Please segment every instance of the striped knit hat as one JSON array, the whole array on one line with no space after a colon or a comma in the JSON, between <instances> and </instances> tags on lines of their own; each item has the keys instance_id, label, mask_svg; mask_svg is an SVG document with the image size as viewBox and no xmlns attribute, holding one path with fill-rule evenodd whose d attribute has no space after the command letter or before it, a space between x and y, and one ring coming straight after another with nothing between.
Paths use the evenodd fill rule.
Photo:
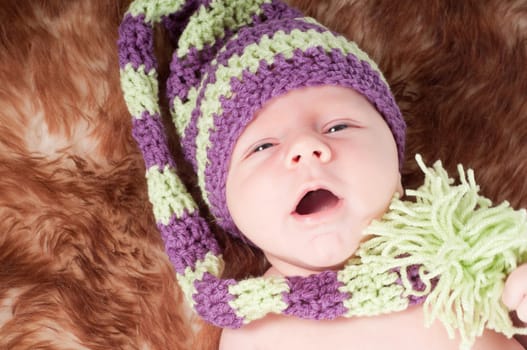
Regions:
<instances>
[{"instance_id":1,"label":"striped knit hat","mask_svg":"<svg viewBox=\"0 0 527 350\"><path fill-rule=\"evenodd\" d=\"M297 88L320 85L336 85L353 88L367 98L384 117L394 136L399 150L399 159L403 159L405 125L387 83L374 62L353 43L331 32L310 18L303 17L299 12L276 0L205 0L137 1L133 3L123 22L120 45L120 63L124 73L125 98L138 123L144 123L137 132L151 125L151 117L159 111L155 101L144 101L140 98L141 92L129 84L129 74L140 68L147 87L158 83L154 80L155 58L147 51L152 47L151 24L161 20L170 33L175 45L167 86L171 115L180 137L185 157L194 167L203 198L221 227L236 235L237 230L228 212L225 194L225 185L231 153L236 141L255 113L268 100ZM162 160L146 159L148 167L168 164L168 158Z\"/></svg>"},{"instance_id":2,"label":"striped knit hat","mask_svg":"<svg viewBox=\"0 0 527 350\"><path fill-rule=\"evenodd\" d=\"M240 235L227 211L225 185L231 153L239 136L265 102L291 90L309 86L334 85L352 88L367 98L384 118L392 132L398 148L400 165L404 158L405 124L384 77L374 62L353 43L277 0L136 0L130 6L119 29L119 60L123 93L128 108L133 117L133 134L144 156L149 195L157 222L165 243L167 252L177 271L184 291L202 316L221 326L239 325L240 317L227 312L229 321L218 321L211 306L200 299L199 284L210 292L226 293L224 298L229 299L228 287L237 283L217 279L221 269L220 250L204 219L200 216L196 205L177 175L175 162L170 153L160 113L157 67L153 41L155 23L162 23L167 30L175 48L172 58L167 86L171 115L180 138L184 155L194 168L204 201L221 227L234 235Z\"/></svg>"}]
</instances>

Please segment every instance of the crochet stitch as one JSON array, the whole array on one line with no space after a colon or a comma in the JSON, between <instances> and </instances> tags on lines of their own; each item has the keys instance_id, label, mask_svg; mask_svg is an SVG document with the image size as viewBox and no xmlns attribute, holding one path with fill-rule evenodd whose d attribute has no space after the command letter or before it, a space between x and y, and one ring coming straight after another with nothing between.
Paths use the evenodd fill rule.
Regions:
<instances>
[{"instance_id":1,"label":"crochet stitch","mask_svg":"<svg viewBox=\"0 0 527 350\"><path fill-rule=\"evenodd\" d=\"M329 271L307 277L252 278L239 281L221 278L224 263L218 243L177 173L177 167L171 155L160 114L157 64L154 52L154 27L158 22L164 25L176 47L170 67L167 90L172 118L180 137L184 154L195 170L203 198L221 227L236 236L240 234L231 219L225 203L225 180L232 149L238 137L264 103L274 97L304 86L335 85L350 87L362 94L377 108L390 128L398 148L400 163L403 159L405 124L387 84L375 63L353 43L327 29L277 0L136 0L130 6L119 29L119 58L123 96L133 119L133 135L144 157L149 196L166 251L176 271L179 283L187 299L201 317L220 327L240 327L271 312L311 319L328 319L377 314L403 310L411 304L424 302L430 319L438 317L450 328L458 328L467 347L486 326L510 335L521 331L513 327L497 297L503 286L502 280L526 255L525 211L514 211L505 204L491 209L489 201L477 195L477 188L470 174L468 182L461 171L462 184L456 188L440 167L426 170L426 184L413 194L418 200L414 203L395 200L382 221L373 223L370 229L376 236L361 246L355 258L351 259L341 271ZM488 278L478 277L483 271ZM502 244L495 244L497 236Z\"/></svg>"}]
</instances>

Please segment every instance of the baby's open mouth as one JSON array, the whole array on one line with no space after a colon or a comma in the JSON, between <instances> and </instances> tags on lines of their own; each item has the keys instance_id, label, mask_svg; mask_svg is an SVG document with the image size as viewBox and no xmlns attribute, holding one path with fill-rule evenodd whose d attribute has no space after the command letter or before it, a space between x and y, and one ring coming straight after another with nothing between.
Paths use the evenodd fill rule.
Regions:
<instances>
[{"instance_id":1,"label":"baby's open mouth","mask_svg":"<svg viewBox=\"0 0 527 350\"><path fill-rule=\"evenodd\" d=\"M310 191L305 194L300 201L297 206L295 212L300 215L308 215L320 212L334 207L338 202L339 198L330 191L323 189L317 189L319 190Z\"/></svg>"}]
</instances>

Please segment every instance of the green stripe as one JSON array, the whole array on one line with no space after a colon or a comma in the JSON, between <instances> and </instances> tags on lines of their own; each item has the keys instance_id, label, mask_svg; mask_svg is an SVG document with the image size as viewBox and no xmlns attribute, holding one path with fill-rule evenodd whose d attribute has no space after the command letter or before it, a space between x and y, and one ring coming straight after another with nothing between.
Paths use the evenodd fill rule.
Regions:
<instances>
[{"instance_id":1,"label":"green stripe","mask_svg":"<svg viewBox=\"0 0 527 350\"><path fill-rule=\"evenodd\" d=\"M217 39L224 38L226 30L233 30L251 23L252 17L261 13L261 4L271 2L271 0L213 0L210 4L209 8L201 7L190 17L189 22L181 36L177 53L177 57L182 57L188 54L189 50L193 47L201 51L205 45L214 43Z\"/></svg>"},{"instance_id":2,"label":"green stripe","mask_svg":"<svg viewBox=\"0 0 527 350\"><path fill-rule=\"evenodd\" d=\"M186 128L187 128L190 122L191 118L192 111L195 107L198 91L195 87L189 89L185 103L180 98L176 96L173 101L172 108L170 111L174 125L178 134L181 139L184 138Z\"/></svg>"},{"instance_id":3,"label":"green stripe","mask_svg":"<svg viewBox=\"0 0 527 350\"><path fill-rule=\"evenodd\" d=\"M341 36L335 36L328 31L320 33L314 30L303 31L295 30L288 34L281 31L275 33L271 39L266 35L261 38L260 42L247 46L241 56L236 55L230 58L226 66L218 66L216 73L216 82L205 87L206 91L201 104L201 116L198 121L198 134L196 140L196 152L198 184L203 191L206 203L210 205L205 189L205 177L204 173L208 162L207 155L207 149L211 146L209 138L211 129L213 129L213 114L222 115L220 96L230 97L232 95L230 81L233 77L241 78L242 73L245 69L255 74L259 67L261 59L271 64L278 53L283 54L286 59L292 57L294 50L299 48L304 51L309 48L319 46L328 52L335 48L339 49L346 55L352 53L361 60L365 61L382 76L376 64L352 42ZM196 101L188 101L195 106Z\"/></svg>"},{"instance_id":4,"label":"green stripe","mask_svg":"<svg viewBox=\"0 0 527 350\"><path fill-rule=\"evenodd\" d=\"M160 21L161 17L174 13L180 9L183 4L184 4L185 0L135 0L130 6L127 12L135 17L144 13L145 17L145 22L150 23L156 23Z\"/></svg>"},{"instance_id":5,"label":"green stripe","mask_svg":"<svg viewBox=\"0 0 527 350\"><path fill-rule=\"evenodd\" d=\"M350 297L342 302L344 307L348 310L344 317L369 316L373 316L388 312L394 312L403 310L407 308L409 302L405 294L405 288L397 283L398 276L396 272L386 271L386 267L375 263L366 263L362 262L358 259L350 259L344 268L337 273L337 279L344 285L338 289L343 293L349 293Z\"/></svg>"},{"instance_id":6,"label":"green stripe","mask_svg":"<svg viewBox=\"0 0 527 350\"><path fill-rule=\"evenodd\" d=\"M124 98L130 114L136 118L140 118L142 113L146 111L152 115L160 112L159 108L158 91L158 82L156 70L152 69L149 73L145 73L145 68L142 64L136 71L129 62L121 71L120 78Z\"/></svg>"},{"instance_id":7,"label":"green stripe","mask_svg":"<svg viewBox=\"0 0 527 350\"><path fill-rule=\"evenodd\" d=\"M166 225L174 214L180 218L186 210L190 214L196 210L196 204L179 177L172 168L166 165L163 171L160 171L157 165L147 170L146 175L149 198L152 204L154 214L156 221Z\"/></svg>"},{"instance_id":8,"label":"green stripe","mask_svg":"<svg viewBox=\"0 0 527 350\"><path fill-rule=\"evenodd\" d=\"M234 285L229 286L229 293L237 297L228 303L236 312L237 316L244 318L244 324L254 320L259 319L270 313L280 313L289 306L283 301L283 293L289 292L289 287L284 277L260 277L243 280Z\"/></svg>"},{"instance_id":9,"label":"green stripe","mask_svg":"<svg viewBox=\"0 0 527 350\"><path fill-rule=\"evenodd\" d=\"M202 280L204 273L208 272L214 276L219 277L223 270L224 266L224 262L221 256L216 256L212 253L208 252L203 260L198 260L194 268L188 267L185 270L184 274L176 274L176 277L188 303L194 308L195 303L192 296L197 293L194 283L199 280Z\"/></svg>"}]
</instances>

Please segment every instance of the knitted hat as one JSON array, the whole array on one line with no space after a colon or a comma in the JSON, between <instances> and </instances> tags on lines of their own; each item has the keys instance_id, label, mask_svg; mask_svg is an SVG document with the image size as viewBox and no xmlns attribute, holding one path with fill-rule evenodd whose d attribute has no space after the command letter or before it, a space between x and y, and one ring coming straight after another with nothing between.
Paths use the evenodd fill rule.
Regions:
<instances>
[{"instance_id":1,"label":"knitted hat","mask_svg":"<svg viewBox=\"0 0 527 350\"><path fill-rule=\"evenodd\" d=\"M136 86L130 86L129 75L141 70L145 86L158 85L153 75L156 63L152 52L152 33L150 28L153 22L161 21L169 31L175 46L167 86L171 114L182 144L184 155L194 168L203 198L221 227L235 235L239 234L227 210L225 184L232 150L239 136L265 102L288 91L308 86L333 85L352 88L367 98L382 115L392 132L397 145L400 163L404 155L405 124L388 86L376 64L352 42L331 32L318 23L277 0L253 0L173 1L135 1L123 21L120 42L120 65L124 72L123 83L126 100L135 118L135 136L141 138L158 118L158 104L153 101L143 101ZM148 168L170 164L170 157L167 153L162 159L145 159Z\"/></svg>"},{"instance_id":2,"label":"knitted hat","mask_svg":"<svg viewBox=\"0 0 527 350\"><path fill-rule=\"evenodd\" d=\"M232 234L239 234L227 210L225 194L226 177L232 150L239 136L265 102L294 89L310 86L333 85L352 88L368 99L384 118L395 138L401 165L404 152L405 124L387 84L374 62L352 42L334 33L277 0L136 0L130 6L119 29L119 61L124 99L133 118L133 134L144 157L149 196L167 254L175 269L180 286L193 307L205 319L221 327L238 327L269 312L276 312L316 319L337 317L346 313L345 302L351 295L338 289L345 283L339 280L336 272L330 271L306 278L252 279L241 281L220 278L223 264L220 248L206 221L200 214L196 204L177 174L176 163L170 152L160 112L157 64L154 52L154 25L161 22L168 31L175 47L167 87L172 118L180 137L184 154L195 170L204 201L220 225Z\"/></svg>"}]
</instances>

